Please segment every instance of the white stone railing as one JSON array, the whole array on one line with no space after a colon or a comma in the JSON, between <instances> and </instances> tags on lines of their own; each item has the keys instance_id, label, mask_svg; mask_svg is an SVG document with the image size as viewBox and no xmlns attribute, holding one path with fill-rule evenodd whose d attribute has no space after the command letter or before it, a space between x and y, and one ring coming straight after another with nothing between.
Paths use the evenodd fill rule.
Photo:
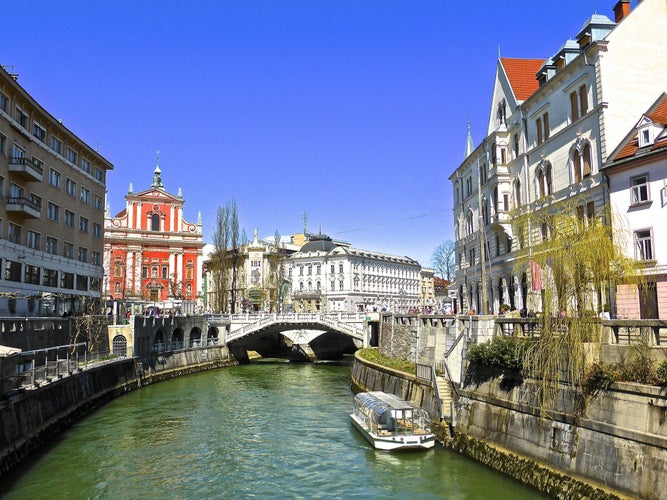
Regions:
<instances>
[{"instance_id":1,"label":"white stone railing","mask_svg":"<svg viewBox=\"0 0 667 500\"><path fill-rule=\"evenodd\" d=\"M239 318L230 317L230 322L251 322L228 333L226 337L227 342L236 340L265 327L272 324L291 325L303 327L314 327L311 329L318 329L317 326L326 326L351 336L358 339L363 340L363 326L355 326L355 324L362 325L365 319L365 315L361 314L337 313L331 314L309 313L264 313L266 314L244 315L239 315Z\"/></svg>"}]
</instances>

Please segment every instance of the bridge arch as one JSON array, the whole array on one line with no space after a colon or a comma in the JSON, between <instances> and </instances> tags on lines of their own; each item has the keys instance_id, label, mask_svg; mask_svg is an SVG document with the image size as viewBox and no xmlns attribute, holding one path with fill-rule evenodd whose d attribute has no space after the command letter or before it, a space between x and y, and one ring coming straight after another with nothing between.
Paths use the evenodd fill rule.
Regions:
<instances>
[{"instance_id":1,"label":"bridge arch","mask_svg":"<svg viewBox=\"0 0 667 500\"><path fill-rule=\"evenodd\" d=\"M160 329L158 329L155 335L153 347L154 352L162 352L166 350L165 341L165 337L164 332Z\"/></svg>"},{"instance_id":2,"label":"bridge arch","mask_svg":"<svg viewBox=\"0 0 667 500\"><path fill-rule=\"evenodd\" d=\"M197 327L193 327L190 332L190 347L197 347L201 346L201 329Z\"/></svg>"},{"instance_id":3,"label":"bridge arch","mask_svg":"<svg viewBox=\"0 0 667 500\"><path fill-rule=\"evenodd\" d=\"M210 326L207 333L207 345L214 345L218 344L219 340L219 332L218 328L214 326Z\"/></svg>"},{"instance_id":4,"label":"bridge arch","mask_svg":"<svg viewBox=\"0 0 667 500\"><path fill-rule=\"evenodd\" d=\"M262 356L295 358L291 353L299 352L309 359L336 359L368 344L367 314L272 313L243 318L229 318L229 329L226 333L225 340L231 351L242 355L243 351L256 351Z\"/></svg>"},{"instance_id":5,"label":"bridge arch","mask_svg":"<svg viewBox=\"0 0 667 500\"><path fill-rule=\"evenodd\" d=\"M177 327L172 333L171 341L172 349L182 349L183 347L184 335L183 328Z\"/></svg>"}]
</instances>

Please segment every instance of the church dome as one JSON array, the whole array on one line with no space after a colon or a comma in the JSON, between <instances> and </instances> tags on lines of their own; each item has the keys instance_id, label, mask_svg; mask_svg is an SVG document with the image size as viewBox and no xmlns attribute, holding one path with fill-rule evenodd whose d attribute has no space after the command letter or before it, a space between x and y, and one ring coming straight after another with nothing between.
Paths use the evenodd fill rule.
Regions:
<instances>
[{"instance_id":1,"label":"church dome","mask_svg":"<svg viewBox=\"0 0 667 500\"><path fill-rule=\"evenodd\" d=\"M322 234L318 234L316 235L311 235L308 242L298 251L301 253L316 252L318 251L329 252L337 246L330 237Z\"/></svg>"}]
</instances>

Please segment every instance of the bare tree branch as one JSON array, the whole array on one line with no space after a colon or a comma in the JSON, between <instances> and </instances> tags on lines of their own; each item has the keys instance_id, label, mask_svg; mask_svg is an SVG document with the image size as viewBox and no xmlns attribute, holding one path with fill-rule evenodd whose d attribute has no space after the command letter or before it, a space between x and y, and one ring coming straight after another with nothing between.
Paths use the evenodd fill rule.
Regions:
<instances>
[{"instance_id":1,"label":"bare tree branch","mask_svg":"<svg viewBox=\"0 0 667 500\"><path fill-rule=\"evenodd\" d=\"M453 241L447 240L439 245L433 252L431 259L431 264L433 267L436 275L449 281L452 281L455 273L455 245Z\"/></svg>"}]
</instances>

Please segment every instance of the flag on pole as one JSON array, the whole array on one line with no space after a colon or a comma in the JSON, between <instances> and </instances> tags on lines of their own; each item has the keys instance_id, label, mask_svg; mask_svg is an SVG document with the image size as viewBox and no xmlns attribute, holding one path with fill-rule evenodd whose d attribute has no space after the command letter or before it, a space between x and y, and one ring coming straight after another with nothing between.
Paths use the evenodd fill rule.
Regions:
<instances>
[{"instance_id":1,"label":"flag on pole","mask_svg":"<svg viewBox=\"0 0 667 500\"><path fill-rule=\"evenodd\" d=\"M532 291L537 291L542 290L543 287L541 275L541 267L535 261L531 259L530 263L531 275L531 287Z\"/></svg>"}]
</instances>

